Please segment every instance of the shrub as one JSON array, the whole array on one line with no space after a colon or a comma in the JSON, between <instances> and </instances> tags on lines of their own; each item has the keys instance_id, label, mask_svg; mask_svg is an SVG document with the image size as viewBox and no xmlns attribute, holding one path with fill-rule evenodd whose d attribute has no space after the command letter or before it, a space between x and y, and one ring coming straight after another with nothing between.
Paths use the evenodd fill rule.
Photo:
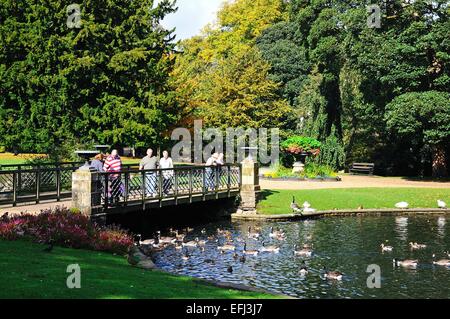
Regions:
<instances>
[{"instance_id":1,"label":"shrub","mask_svg":"<svg viewBox=\"0 0 450 319\"><path fill-rule=\"evenodd\" d=\"M54 210L47 210L38 215L22 214L20 216L9 218L4 216L0 221L0 238L8 240L16 240L23 237L28 238L36 242L45 243L52 241L56 245L71 248L89 249L124 254L133 243L131 235L122 230L117 227L101 227L91 222L88 217L77 212L74 212L66 208L58 208Z\"/></svg>"}]
</instances>

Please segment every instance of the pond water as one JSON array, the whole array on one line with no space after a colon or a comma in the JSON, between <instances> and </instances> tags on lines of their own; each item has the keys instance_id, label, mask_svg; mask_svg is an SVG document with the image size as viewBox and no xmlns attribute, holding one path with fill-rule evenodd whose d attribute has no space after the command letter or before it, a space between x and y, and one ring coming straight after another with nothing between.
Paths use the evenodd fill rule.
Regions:
<instances>
[{"instance_id":1,"label":"pond water","mask_svg":"<svg viewBox=\"0 0 450 319\"><path fill-rule=\"evenodd\" d=\"M160 268L179 274L225 282L239 283L300 298L450 298L450 268L433 265L432 255L436 253L437 259L450 259L444 252L450 250L450 218L442 216L378 217L356 217L328 218L295 222L265 223L256 224L250 223L221 222L196 225L186 238L188 241L198 237L203 240L214 235L222 244L225 240L217 234L217 228L230 230L233 244L237 246L237 254L241 256L245 241L248 250L261 248L263 240L267 244L280 246L280 253L262 253L257 256L247 256L244 263L233 257L233 251L222 254L217 248L218 242L209 239L203 252L200 248L189 248L190 260L182 261L183 252L172 246L156 254L156 263ZM379 265L381 270L381 288L371 289L367 287L367 267L373 264ZM393 267L393 258L404 259L418 259L419 263L416 269ZM301 247L305 243L312 244L314 254L307 258L294 256L294 245ZM325 280L322 275L324 266L329 270L341 271L344 275L342 281ZM282 242L269 237L271 226L282 229L286 234L286 239ZM249 225L262 228L259 241L247 238L247 229ZM428 245L425 249L412 250L408 247L410 241ZM304 277L300 276L299 270L304 260L310 272ZM393 252L381 252L380 243L393 246ZM226 271L230 265L233 269L232 273Z\"/></svg>"}]
</instances>

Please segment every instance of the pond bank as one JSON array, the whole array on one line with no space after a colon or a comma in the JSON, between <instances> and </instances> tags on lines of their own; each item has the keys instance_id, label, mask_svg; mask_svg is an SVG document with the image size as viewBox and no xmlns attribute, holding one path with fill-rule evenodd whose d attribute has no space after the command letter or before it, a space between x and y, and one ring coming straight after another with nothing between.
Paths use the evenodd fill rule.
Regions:
<instances>
[{"instance_id":1,"label":"pond bank","mask_svg":"<svg viewBox=\"0 0 450 319\"><path fill-rule=\"evenodd\" d=\"M236 213L231 215L232 220L237 221L291 221L309 219L322 217L351 216L362 216L367 215L371 216L398 215L424 215L431 214L435 215L450 214L450 209L363 209L359 210L337 210L319 211L312 213L302 215L300 214L280 214L276 215L258 214L257 215L243 214Z\"/></svg>"}]
</instances>

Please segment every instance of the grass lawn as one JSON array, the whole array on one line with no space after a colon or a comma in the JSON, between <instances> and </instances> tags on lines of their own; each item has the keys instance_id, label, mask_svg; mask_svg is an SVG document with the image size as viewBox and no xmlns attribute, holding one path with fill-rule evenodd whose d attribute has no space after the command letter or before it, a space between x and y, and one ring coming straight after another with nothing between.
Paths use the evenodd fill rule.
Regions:
<instances>
[{"instance_id":1,"label":"grass lawn","mask_svg":"<svg viewBox=\"0 0 450 319\"><path fill-rule=\"evenodd\" d=\"M394 208L395 204L401 201L405 201L409 203L411 208L437 208L437 200L440 199L450 204L450 188L439 189L419 188L351 188L347 189L331 189L309 190L262 190L262 199L259 204L258 211L265 214L284 214L291 213L290 204L292 201L292 196L296 196L296 202L301 206L306 200L311 204L313 208L320 210L347 209L356 209L361 205L365 208Z\"/></svg>"},{"instance_id":2,"label":"grass lawn","mask_svg":"<svg viewBox=\"0 0 450 319\"><path fill-rule=\"evenodd\" d=\"M275 298L273 295L267 294L224 289L202 283L192 278L175 276L157 271L148 271L135 268L129 265L124 257L104 253L55 247L51 253L44 253L42 245L21 241L12 242L0 240L0 280L2 288L0 292L0 299L5 298L61 298L132 299L137 298L142 299L153 298L157 299L168 298L206 298L210 299L219 298L223 299L234 298ZM65 282L70 273L66 273L67 266L71 264L79 264L81 269L81 289L68 289Z\"/></svg>"}]
</instances>

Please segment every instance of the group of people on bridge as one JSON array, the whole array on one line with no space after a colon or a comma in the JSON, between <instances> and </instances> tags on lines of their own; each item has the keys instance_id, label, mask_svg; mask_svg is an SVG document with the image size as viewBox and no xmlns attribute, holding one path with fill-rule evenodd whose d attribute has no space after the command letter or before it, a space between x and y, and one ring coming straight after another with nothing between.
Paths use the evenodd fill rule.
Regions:
<instances>
[{"instance_id":1,"label":"group of people on bridge","mask_svg":"<svg viewBox=\"0 0 450 319\"><path fill-rule=\"evenodd\" d=\"M156 197L158 193L158 180L160 172L156 170L161 169L162 181L162 194L167 195L171 192L173 184L174 170L173 172L174 165L168 151L164 150L160 159L153 155L153 150L149 148L146 156L142 158L139 164L139 171L144 171L145 181L145 196ZM117 199L123 192L123 184L121 179L122 165L122 161L117 150L113 150L110 155L99 154L95 156L90 165L96 172L106 172L112 174L108 174L108 196L111 202L117 201ZM220 167L224 164L224 153L214 153L208 159L205 164L205 187L207 191L216 189L217 184L217 177L221 175L221 171Z\"/></svg>"}]
</instances>

